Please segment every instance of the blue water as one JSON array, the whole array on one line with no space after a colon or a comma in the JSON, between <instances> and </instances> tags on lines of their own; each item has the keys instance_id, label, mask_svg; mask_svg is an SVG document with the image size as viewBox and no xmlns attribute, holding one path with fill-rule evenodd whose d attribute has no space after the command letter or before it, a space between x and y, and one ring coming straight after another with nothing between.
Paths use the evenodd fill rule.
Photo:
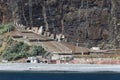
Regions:
<instances>
[{"instance_id":1,"label":"blue water","mask_svg":"<svg viewBox=\"0 0 120 80\"><path fill-rule=\"evenodd\" d=\"M120 73L111 73L113 72L107 73L101 73L103 72L97 73L47 73L33 72L0 72L0 80L120 80Z\"/></svg>"}]
</instances>

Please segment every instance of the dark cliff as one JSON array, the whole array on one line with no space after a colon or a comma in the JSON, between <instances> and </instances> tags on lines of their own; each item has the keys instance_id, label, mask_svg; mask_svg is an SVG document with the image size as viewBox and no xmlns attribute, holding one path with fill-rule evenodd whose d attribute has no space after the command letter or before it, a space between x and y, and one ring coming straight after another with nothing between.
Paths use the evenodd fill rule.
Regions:
<instances>
[{"instance_id":1,"label":"dark cliff","mask_svg":"<svg viewBox=\"0 0 120 80\"><path fill-rule=\"evenodd\" d=\"M119 48L120 46L120 1L118 0L0 0L1 5L0 6L0 22L3 23L11 22L15 22L15 21L21 24L23 24L29 27L35 26L39 27L40 26L44 26L45 31L48 31L52 33L57 34L61 33L64 34L67 39L67 43L68 42L75 44L78 43L79 46L83 46L87 47L98 46L102 48Z\"/></svg>"}]
</instances>

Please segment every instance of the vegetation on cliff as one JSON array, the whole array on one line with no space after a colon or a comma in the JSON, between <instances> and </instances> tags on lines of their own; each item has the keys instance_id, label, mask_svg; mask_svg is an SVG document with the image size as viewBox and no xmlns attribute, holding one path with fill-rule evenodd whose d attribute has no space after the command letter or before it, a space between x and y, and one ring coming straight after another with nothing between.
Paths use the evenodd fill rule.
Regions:
<instances>
[{"instance_id":1,"label":"vegetation on cliff","mask_svg":"<svg viewBox=\"0 0 120 80\"><path fill-rule=\"evenodd\" d=\"M38 46L30 46L22 42L18 42L13 40L13 39L9 37L8 41L7 42L7 46L5 50L3 51L2 56L5 60L9 60L9 61L13 60L17 60L22 58L26 58L30 56L39 56L40 55L41 56L45 54L46 52L42 47Z\"/></svg>"},{"instance_id":2,"label":"vegetation on cliff","mask_svg":"<svg viewBox=\"0 0 120 80\"><path fill-rule=\"evenodd\" d=\"M14 25L11 23L7 23L9 24L0 24L0 54L4 51L7 45L7 43L6 43L9 36L10 35L9 32L14 30Z\"/></svg>"}]
</instances>

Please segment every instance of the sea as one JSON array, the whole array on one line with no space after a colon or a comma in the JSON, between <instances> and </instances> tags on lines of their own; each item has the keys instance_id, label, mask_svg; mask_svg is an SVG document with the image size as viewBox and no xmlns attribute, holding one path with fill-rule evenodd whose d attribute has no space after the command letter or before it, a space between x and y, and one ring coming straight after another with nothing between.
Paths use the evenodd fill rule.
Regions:
<instances>
[{"instance_id":1,"label":"sea","mask_svg":"<svg viewBox=\"0 0 120 80\"><path fill-rule=\"evenodd\" d=\"M6 72L2 71L4 72L0 72L0 80L120 80L120 73L110 72L97 72L87 73L73 72L32 72L28 71L22 72Z\"/></svg>"}]
</instances>

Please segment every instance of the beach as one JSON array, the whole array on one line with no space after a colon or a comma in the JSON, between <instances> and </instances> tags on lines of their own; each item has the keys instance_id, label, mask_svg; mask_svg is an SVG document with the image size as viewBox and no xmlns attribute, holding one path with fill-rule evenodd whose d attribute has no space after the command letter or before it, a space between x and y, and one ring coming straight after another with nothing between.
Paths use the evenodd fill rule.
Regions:
<instances>
[{"instance_id":1,"label":"beach","mask_svg":"<svg viewBox=\"0 0 120 80\"><path fill-rule=\"evenodd\" d=\"M63 72L61 71L65 72L63 71L72 72L103 72L101 71L108 72L106 71L110 72L108 71L113 72L120 72L120 65L105 65L99 64L101 65L97 64L44 64L34 63L36 64L32 63L34 64L29 63L31 64L25 63L1 63L0 66L0 71L37 71L41 72L39 71L43 72L41 71L45 72L49 72L56 71L54 72L58 71Z\"/></svg>"}]
</instances>

